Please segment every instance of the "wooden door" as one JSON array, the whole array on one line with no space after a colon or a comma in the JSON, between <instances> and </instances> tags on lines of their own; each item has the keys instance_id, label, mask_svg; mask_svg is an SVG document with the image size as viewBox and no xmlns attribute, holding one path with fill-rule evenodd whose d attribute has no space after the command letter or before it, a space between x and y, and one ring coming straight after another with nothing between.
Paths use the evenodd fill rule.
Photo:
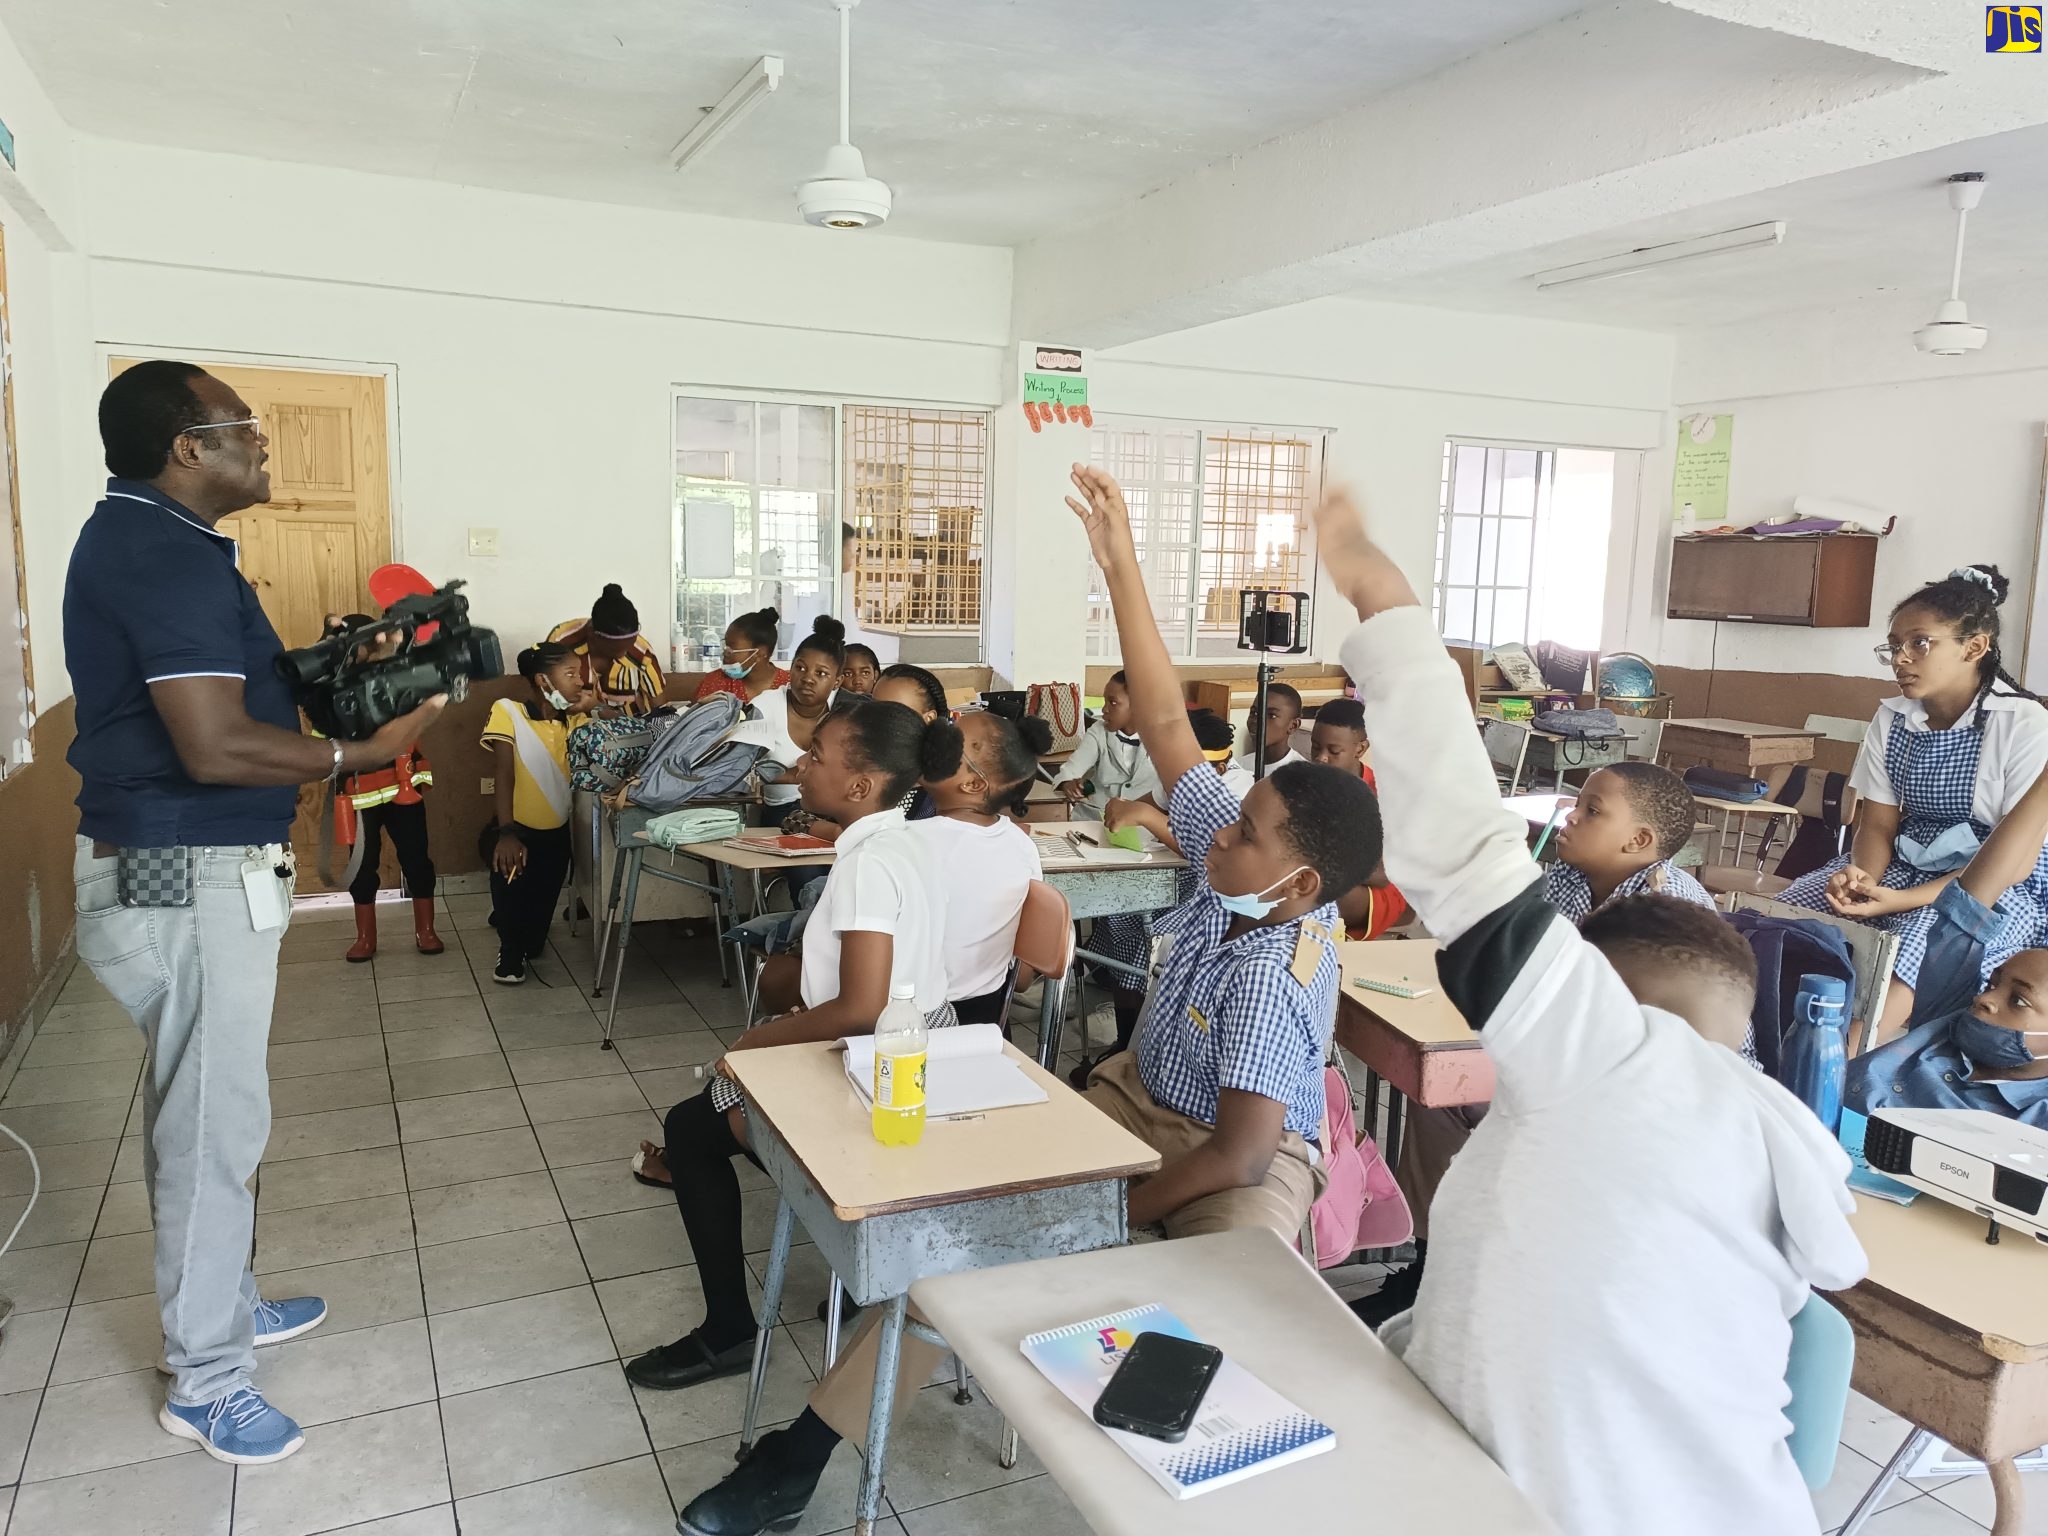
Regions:
<instances>
[{"instance_id":1,"label":"wooden door","mask_svg":"<svg viewBox=\"0 0 2048 1536\"><path fill-rule=\"evenodd\" d=\"M384 381L381 377L206 364L207 371L233 387L258 416L269 443L270 501L222 520L219 530L238 540L240 567L286 647L299 647L319 638L325 613L374 612L366 584L370 572L391 560L390 485ZM299 853L301 890L322 889L316 868L324 785L302 789L292 840ZM137 360L116 357L110 370L117 374Z\"/></svg>"}]
</instances>

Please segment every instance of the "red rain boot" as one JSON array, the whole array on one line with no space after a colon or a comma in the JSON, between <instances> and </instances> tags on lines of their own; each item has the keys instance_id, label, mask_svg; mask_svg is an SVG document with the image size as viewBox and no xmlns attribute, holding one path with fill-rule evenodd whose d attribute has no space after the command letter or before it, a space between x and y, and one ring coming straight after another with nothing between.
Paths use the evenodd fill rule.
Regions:
<instances>
[{"instance_id":1,"label":"red rain boot","mask_svg":"<svg viewBox=\"0 0 2048 1536\"><path fill-rule=\"evenodd\" d=\"M377 945L377 930L375 904L355 904L354 909L356 932L356 942L346 953L345 958L350 962L368 962L374 957Z\"/></svg>"},{"instance_id":2,"label":"red rain boot","mask_svg":"<svg viewBox=\"0 0 2048 1536\"><path fill-rule=\"evenodd\" d=\"M436 934L434 924L434 900L430 897L413 899L416 945L420 953L432 955L444 953L445 946Z\"/></svg>"}]
</instances>

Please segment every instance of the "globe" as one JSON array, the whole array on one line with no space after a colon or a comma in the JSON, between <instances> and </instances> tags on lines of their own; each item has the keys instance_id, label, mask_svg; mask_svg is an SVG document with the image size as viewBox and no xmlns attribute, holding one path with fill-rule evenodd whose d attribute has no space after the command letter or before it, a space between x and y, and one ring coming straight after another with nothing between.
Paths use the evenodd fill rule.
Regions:
<instances>
[{"instance_id":1,"label":"globe","mask_svg":"<svg viewBox=\"0 0 2048 1536\"><path fill-rule=\"evenodd\" d=\"M1598 693L1604 699L1648 699L1657 694L1656 676L1653 667L1644 657L1630 653L1617 653L1600 658L1598 677Z\"/></svg>"}]
</instances>

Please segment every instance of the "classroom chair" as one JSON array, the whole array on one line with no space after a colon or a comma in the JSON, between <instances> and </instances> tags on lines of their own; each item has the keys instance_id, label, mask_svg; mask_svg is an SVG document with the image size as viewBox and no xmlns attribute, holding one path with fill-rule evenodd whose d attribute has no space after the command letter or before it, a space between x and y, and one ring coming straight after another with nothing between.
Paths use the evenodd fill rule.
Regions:
<instances>
[{"instance_id":1,"label":"classroom chair","mask_svg":"<svg viewBox=\"0 0 2048 1536\"><path fill-rule=\"evenodd\" d=\"M1069 904L1062 893L1043 880L1035 880L1027 887L1014 946L1015 961L1034 970L1042 980L1037 1058L1040 1066L1051 1072L1056 1067L1063 1029L1067 980L1073 964L1077 941Z\"/></svg>"},{"instance_id":2,"label":"classroom chair","mask_svg":"<svg viewBox=\"0 0 2048 1536\"><path fill-rule=\"evenodd\" d=\"M1483 743L1493 766L1497 783L1505 796L1519 793L1532 731L1526 722L1481 718L1478 722Z\"/></svg>"},{"instance_id":3,"label":"classroom chair","mask_svg":"<svg viewBox=\"0 0 2048 1536\"><path fill-rule=\"evenodd\" d=\"M1812 1294L1794 1318L1786 1381L1791 1395L1785 1411L1793 1426L1787 1442L1807 1488L1822 1489L1833 1475L1851 1380L1855 1351L1854 1331L1839 1311L1819 1294Z\"/></svg>"}]
</instances>

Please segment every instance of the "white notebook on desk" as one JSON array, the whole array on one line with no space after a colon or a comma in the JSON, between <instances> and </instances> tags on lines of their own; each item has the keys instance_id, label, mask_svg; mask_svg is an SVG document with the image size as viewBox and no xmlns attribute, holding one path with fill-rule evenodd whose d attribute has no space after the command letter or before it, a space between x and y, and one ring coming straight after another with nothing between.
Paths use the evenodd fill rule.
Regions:
<instances>
[{"instance_id":1,"label":"white notebook on desk","mask_svg":"<svg viewBox=\"0 0 2048 1536\"><path fill-rule=\"evenodd\" d=\"M951 1026L929 1032L927 1050L926 1117L940 1119L1047 1101L1047 1091L1028 1076L1004 1052L1001 1028L993 1023ZM872 1107L875 1046L872 1035L848 1037L844 1042L847 1075L866 1107Z\"/></svg>"}]
</instances>

